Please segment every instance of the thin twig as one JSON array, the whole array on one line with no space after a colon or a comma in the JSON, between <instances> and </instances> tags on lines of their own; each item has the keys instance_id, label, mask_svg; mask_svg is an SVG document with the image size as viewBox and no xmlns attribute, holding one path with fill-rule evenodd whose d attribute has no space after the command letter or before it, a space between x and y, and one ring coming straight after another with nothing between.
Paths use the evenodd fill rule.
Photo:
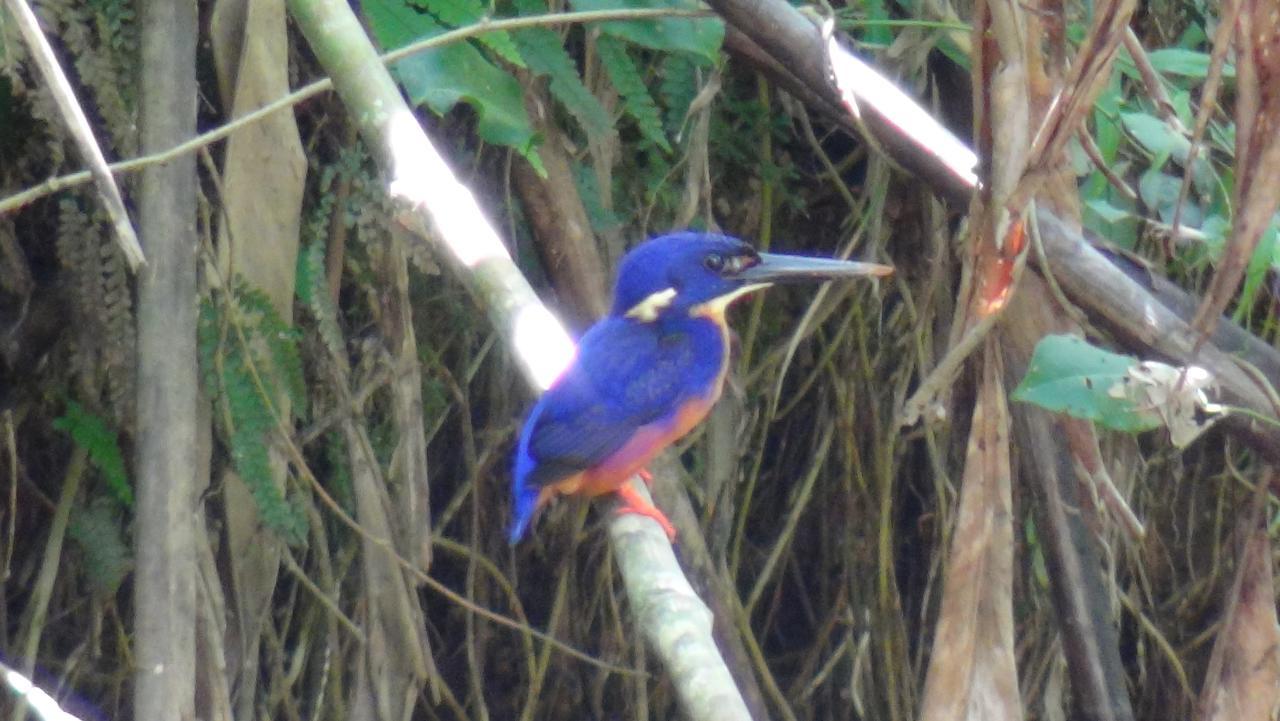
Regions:
<instances>
[{"instance_id":1,"label":"thin twig","mask_svg":"<svg viewBox=\"0 0 1280 721\"><path fill-rule=\"evenodd\" d=\"M1171 235L1176 239L1182 218L1184 205L1188 196L1196 162L1204 135L1217 103L1218 88L1221 84L1226 56L1243 2L1225 2L1225 13L1219 20L1219 25L1214 37L1209 66L1204 84L1200 91L1200 101L1186 159L1183 164L1184 172L1173 214Z\"/></svg>"},{"instance_id":2,"label":"thin twig","mask_svg":"<svg viewBox=\"0 0 1280 721\"><path fill-rule=\"evenodd\" d=\"M40 569L32 588L21 646L23 672L29 677L33 671L58 573L72 509L75 503L87 465L88 453L84 446L76 445L72 453L64 478L62 490L51 522ZM20 719L25 716L23 704L17 704L14 709L13 719Z\"/></svg>"},{"instance_id":3,"label":"thin twig","mask_svg":"<svg viewBox=\"0 0 1280 721\"><path fill-rule=\"evenodd\" d=\"M544 14L535 16L486 20L419 41L379 56L384 66L426 51L472 38L488 32L516 30L524 28L623 20L654 19L668 17L703 17L711 14L705 11L670 9L618 9ZM327 77L308 84L280 98L167 150L104 166L111 173L131 172L153 165L165 163L228 137L234 133L256 123L277 112L290 108L334 88L332 79ZM94 176L88 171L79 171L50 179L0 200L0 216L54 193L89 182Z\"/></svg>"},{"instance_id":4,"label":"thin twig","mask_svg":"<svg viewBox=\"0 0 1280 721\"><path fill-rule=\"evenodd\" d=\"M145 257L117 186L82 108L46 37L40 28L37 18L26 0L5 0L24 38L32 52L32 57L43 76L77 146L89 165L92 176L97 183L101 199L112 221L118 243L132 271L136 272L145 262Z\"/></svg>"},{"instance_id":5,"label":"thin twig","mask_svg":"<svg viewBox=\"0 0 1280 721\"><path fill-rule=\"evenodd\" d=\"M350 632L356 641L362 646L366 644L367 638L363 631L341 609L335 600L331 598L311 580L293 557L291 553L287 552L280 556L287 571L296 578L307 591L311 593L330 614L338 621L340 625Z\"/></svg>"},{"instance_id":6,"label":"thin twig","mask_svg":"<svg viewBox=\"0 0 1280 721\"><path fill-rule=\"evenodd\" d=\"M744 615L749 618L772 577L785 549L790 545L801 517L806 510L818 477L826 460L833 434L834 424L825 426L825 431L812 457L812 463L796 494L792 507L788 513L778 537L769 555L744 603Z\"/></svg>"},{"instance_id":7,"label":"thin twig","mask_svg":"<svg viewBox=\"0 0 1280 721\"><path fill-rule=\"evenodd\" d=\"M1137 201L1140 197L1125 180L1114 173L1105 161L1093 137L1084 127L1076 134L1081 146L1092 163L1103 175L1106 180L1130 201Z\"/></svg>"},{"instance_id":8,"label":"thin twig","mask_svg":"<svg viewBox=\"0 0 1280 721\"><path fill-rule=\"evenodd\" d=\"M1176 111L1159 74L1153 66L1147 53L1131 26L1126 26L1123 41L1150 96L1155 102L1162 118L1172 126L1178 133L1185 135L1189 132L1178 117Z\"/></svg>"}]
</instances>

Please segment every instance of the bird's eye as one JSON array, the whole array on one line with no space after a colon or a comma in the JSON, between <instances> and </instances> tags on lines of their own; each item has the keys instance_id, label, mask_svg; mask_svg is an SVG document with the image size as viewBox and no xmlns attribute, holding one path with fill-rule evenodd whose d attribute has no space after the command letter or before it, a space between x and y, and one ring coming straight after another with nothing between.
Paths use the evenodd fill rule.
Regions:
<instances>
[{"instance_id":1,"label":"bird's eye","mask_svg":"<svg viewBox=\"0 0 1280 721\"><path fill-rule=\"evenodd\" d=\"M724 257L716 253L711 253L704 257L703 263L706 268L714 272L720 272L724 267L725 262Z\"/></svg>"}]
</instances>

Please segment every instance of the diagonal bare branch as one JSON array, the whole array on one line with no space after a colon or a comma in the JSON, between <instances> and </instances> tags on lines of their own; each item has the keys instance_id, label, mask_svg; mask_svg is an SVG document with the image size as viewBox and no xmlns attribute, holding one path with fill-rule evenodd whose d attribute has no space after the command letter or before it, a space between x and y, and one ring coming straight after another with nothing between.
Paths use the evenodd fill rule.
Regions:
<instances>
[{"instance_id":1,"label":"diagonal bare branch","mask_svg":"<svg viewBox=\"0 0 1280 721\"><path fill-rule=\"evenodd\" d=\"M39 26L37 18L26 0L5 0L25 40L32 50L32 56L49 85L50 90L77 146L89 165L92 176L98 186L99 194L111 220L121 249L132 270L136 272L146 260L121 195L83 110L47 39Z\"/></svg>"}]
</instances>

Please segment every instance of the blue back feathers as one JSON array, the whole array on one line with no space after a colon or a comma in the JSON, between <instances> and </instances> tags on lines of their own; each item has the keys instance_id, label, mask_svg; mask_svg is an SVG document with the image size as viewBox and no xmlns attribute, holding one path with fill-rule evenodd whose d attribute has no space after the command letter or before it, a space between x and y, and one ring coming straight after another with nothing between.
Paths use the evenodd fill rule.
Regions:
<instances>
[{"instance_id":1,"label":"blue back feathers","mask_svg":"<svg viewBox=\"0 0 1280 721\"><path fill-rule=\"evenodd\" d=\"M621 260L611 312L582 336L574 363L537 402L521 431L513 466L513 521L508 531L511 544L521 540L537 512L543 488L607 461L643 426L671 421L686 402L718 392L726 349L723 329L711 319L689 315L692 308L733 291L740 283L721 275L717 259L754 258L756 253L742 241L726 236L685 231L655 238L634 248ZM629 311L655 294L676 291L657 316L647 320L626 316Z\"/></svg>"}]
</instances>

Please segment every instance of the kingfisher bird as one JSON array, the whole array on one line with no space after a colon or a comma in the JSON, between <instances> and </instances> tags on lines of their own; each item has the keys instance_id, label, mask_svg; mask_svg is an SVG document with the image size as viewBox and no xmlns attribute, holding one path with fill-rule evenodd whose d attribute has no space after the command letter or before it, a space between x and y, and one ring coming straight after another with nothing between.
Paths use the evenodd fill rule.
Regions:
<instances>
[{"instance_id":1,"label":"kingfisher bird","mask_svg":"<svg viewBox=\"0 0 1280 721\"><path fill-rule=\"evenodd\" d=\"M512 484L514 506L508 540L514 545L521 539L541 508L557 495L597 496L615 492L623 502L618 512L643 514L657 521L673 542L676 531L665 515L636 492L629 481L637 472L648 483L647 465L658 453L701 423L721 394L729 365L729 331L724 313L732 301L776 283L884 276L892 273L892 267L878 264L757 252L744 241L725 235L688 231L659 236L636 246L621 259L610 312L582 336L573 362L538 400L524 423L515 454Z\"/></svg>"}]
</instances>

